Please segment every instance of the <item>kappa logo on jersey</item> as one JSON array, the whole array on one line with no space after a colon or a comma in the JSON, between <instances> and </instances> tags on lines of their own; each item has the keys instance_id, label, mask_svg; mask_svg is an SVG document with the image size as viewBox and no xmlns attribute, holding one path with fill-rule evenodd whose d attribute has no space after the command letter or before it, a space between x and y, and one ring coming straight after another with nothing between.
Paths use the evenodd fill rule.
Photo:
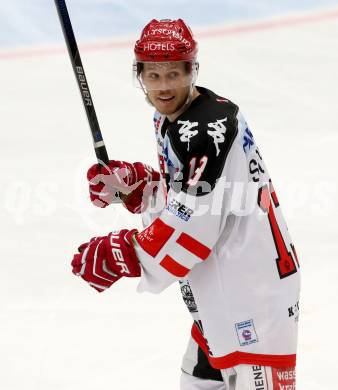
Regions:
<instances>
[{"instance_id":1,"label":"kappa logo on jersey","mask_svg":"<svg viewBox=\"0 0 338 390\"><path fill-rule=\"evenodd\" d=\"M243 346L249 345L258 342L258 338L255 329L254 324L252 319L246 321L238 323L235 324L236 329L240 345Z\"/></svg>"},{"instance_id":2,"label":"kappa logo on jersey","mask_svg":"<svg viewBox=\"0 0 338 390\"><path fill-rule=\"evenodd\" d=\"M216 156L218 156L220 152L219 145L219 144L224 142L225 140L226 127L223 123L227 121L227 117L225 118L208 124L208 127L214 129L212 130L208 130L207 133L213 138L216 149Z\"/></svg>"},{"instance_id":3,"label":"kappa logo on jersey","mask_svg":"<svg viewBox=\"0 0 338 390\"><path fill-rule=\"evenodd\" d=\"M188 142L187 151L189 151L190 145L190 139L198 134L198 130L197 129L193 130L192 129L197 126L198 126L198 122L190 122L189 120L185 121L182 121L180 120L176 123L181 124L182 124L181 128L179 130L179 134L181 134L180 141L181 139L181 142Z\"/></svg>"},{"instance_id":4,"label":"kappa logo on jersey","mask_svg":"<svg viewBox=\"0 0 338 390\"><path fill-rule=\"evenodd\" d=\"M254 144L253 134L251 132L248 127L247 127L244 133L243 140L243 149L246 154L251 148Z\"/></svg>"},{"instance_id":5,"label":"kappa logo on jersey","mask_svg":"<svg viewBox=\"0 0 338 390\"><path fill-rule=\"evenodd\" d=\"M193 210L187 207L174 199L172 199L168 205L166 209L171 213L183 220L185 221L189 221L190 218L193 213Z\"/></svg>"}]
</instances>

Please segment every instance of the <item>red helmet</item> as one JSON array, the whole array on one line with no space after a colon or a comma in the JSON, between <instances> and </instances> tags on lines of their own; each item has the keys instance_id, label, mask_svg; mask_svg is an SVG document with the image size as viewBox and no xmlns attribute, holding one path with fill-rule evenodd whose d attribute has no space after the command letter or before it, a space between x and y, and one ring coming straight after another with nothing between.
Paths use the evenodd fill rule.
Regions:
<instances>
[{"instance_id":1,"label":"red helmet","mask_svg":"<svg viewBox=\"0 0 338 390\"><path fill-rule=\"evenodd\" d=\"M182 61L191 61L195 59L197 54L197 43L194 39L191 30L182 19L175 20L165 19L159 21L154 19L143 28L140 39L136 42L134 50L136 62L159 62Z\"/></svg>"}]
</instances>

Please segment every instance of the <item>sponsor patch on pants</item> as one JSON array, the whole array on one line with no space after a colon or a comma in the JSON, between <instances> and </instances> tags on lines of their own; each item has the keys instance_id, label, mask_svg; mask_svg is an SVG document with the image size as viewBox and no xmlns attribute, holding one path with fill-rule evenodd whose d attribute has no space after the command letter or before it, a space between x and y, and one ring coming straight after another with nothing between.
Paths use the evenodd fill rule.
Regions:
<instances>
[{"instance_id":1,"label":"sponsor patch on pants","mask_svg":"<svg viewBox=\"0 0 338 390\"><path fill-rule=\"evenodd\" d=\"M272 370L273 390L295 390L296 388L296 372L294 366L293 368L289 368L281 369L272 368Z\"/></svg>"}]
</instances>

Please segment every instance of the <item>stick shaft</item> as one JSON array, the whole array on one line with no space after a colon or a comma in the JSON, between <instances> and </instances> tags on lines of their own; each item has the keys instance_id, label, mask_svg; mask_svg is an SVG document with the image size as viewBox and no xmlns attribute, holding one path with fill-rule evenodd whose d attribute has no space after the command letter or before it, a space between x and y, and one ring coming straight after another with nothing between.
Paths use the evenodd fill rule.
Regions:
<instances>
[{"instance_id":1,"label":"stick shaft","mask_svg":"<svg viewBox=\"0 0 338 390\"><path fill-rule=\"evenodd\" d=\"M75 37L70 19L65 0L55 0L55 4L57 9L60 22L62 27L63 33L67 46L69 55L80 92L90 127L94 145L95 153L99 163L109 164L109 160L96 114L93 102L83 66Z\"/></svg>"}]
</instances>

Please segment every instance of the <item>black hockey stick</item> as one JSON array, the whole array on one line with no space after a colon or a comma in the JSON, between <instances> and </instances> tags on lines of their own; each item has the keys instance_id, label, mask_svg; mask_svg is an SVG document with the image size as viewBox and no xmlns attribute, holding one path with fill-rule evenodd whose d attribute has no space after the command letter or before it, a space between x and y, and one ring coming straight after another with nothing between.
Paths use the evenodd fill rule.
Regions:
<instances>
[{"instance_id":1,"label":"black hockey stick","mask_svg":"<svg viewBox=\"0 0 338 390\"><path fill-rule=\"evenodd\" d=\"M96 155L99 165L107 164L108 166L109 160L97 118L93 102L88 85L77 44L71 23L65 0L55 0L55 3L58 13L64 36L67 46L73 69L78 85L82 98L83 103L87 116L92 135Z\"/></svg>"}]
</instances>

